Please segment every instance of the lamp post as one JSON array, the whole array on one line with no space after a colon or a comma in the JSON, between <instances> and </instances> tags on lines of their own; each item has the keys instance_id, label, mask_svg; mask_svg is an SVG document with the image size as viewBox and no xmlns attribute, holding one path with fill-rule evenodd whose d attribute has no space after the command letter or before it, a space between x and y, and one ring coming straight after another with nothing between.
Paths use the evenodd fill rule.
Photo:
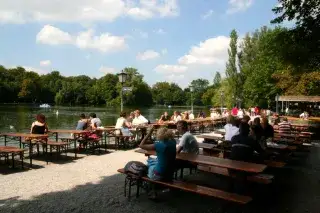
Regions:
<instances>
[{"instance_id":1,"label":"lamp post","mask_svg":"<svg viewBox=\"0 0 320 213\"><path fill-rule=\"evenodd\" d=\"M121 72L117 74L117 75L119 79L120 84L121 82L121 90L120 94L121 102L121 111L123 111L123 85L126 81L127 80L127 76L128 74L124 72L123 71L122 69Z\"/></svg>"},{"instance_id":2,"label":"lamp post","mask_svg":"<svg viewBox=\"0 0 320 213\"><path fill-rule=\"evenodd\" d=\"M189 87L190 88L191 96L191 111L193 115L193 94L194 88L191 84Z\"/></svg>"},{"instance_id":3,"label":"lamp post","mask_svg":"<svg viewBox=\"0 0 320 213\"><path fill-rule=\"evenodd\" d=\"M223 109L223 98L224 92L222 91L220 91L221 101L221 115L222 117Z\"/></svg>"},{"instance_id":4,"label":"lamp post","mask_svg":"<svg viewBox=\"0 0 320 213\"><path fill-rule=\"evenodd\" d=\"M279 94L277 94L276 97L276 113L278 114L279 113L278 110L278 104L279 98Z\"/></svg>"}]
</instances>

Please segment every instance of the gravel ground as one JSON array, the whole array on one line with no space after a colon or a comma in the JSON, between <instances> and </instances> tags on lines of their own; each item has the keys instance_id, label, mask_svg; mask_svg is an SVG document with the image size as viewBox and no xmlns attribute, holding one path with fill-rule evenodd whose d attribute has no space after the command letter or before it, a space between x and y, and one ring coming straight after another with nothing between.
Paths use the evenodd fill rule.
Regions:
<instances>
[{"instance_id":1,"label":"gravel ground","mask_svg":"<svg viewBox=\"0 0 320 213\"><path fill-rule=\"evenodd\" d=\"M50 163L46 165L41 161L35 161L41 168L22 172L18 168L16 173L1 172L4 166L0 166L0 212L57 212L61 213L68 212L146 212L150 213L189 212L290 212L298 213L307 212L320 213L320 177L319 148L312 148L310 152L297 154L289 165L293 165L279 170L268 170L267 173L273 173L276 177L275 183L270 186L253 185L250 190L254 197L254 202L244 207L233 204L216 199L199 196L191 193L172 191L161 193L157 202L150 201L144 193L138 198L132 197L131 202L126 199L123 192L124 176L115 171L123 166L130 160L146 161L145 156L132 151L118 151L98 156L92 155L73 161ZM212 175L206 175L198 173L185 177L190 181L206 183L218 188L224 188L228 183L226 179Z\"/></svg>"}]
</instances>

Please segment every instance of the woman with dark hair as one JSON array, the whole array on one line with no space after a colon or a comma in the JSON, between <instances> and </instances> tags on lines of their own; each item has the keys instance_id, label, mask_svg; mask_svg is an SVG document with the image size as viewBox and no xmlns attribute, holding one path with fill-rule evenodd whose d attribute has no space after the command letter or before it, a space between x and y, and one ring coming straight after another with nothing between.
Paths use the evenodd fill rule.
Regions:
<instances>
[{"instance_id":1,"label":"woman with dark hair","mask_svg":"<svg viewBox=\"0 0 320 213\"><path fill-rule=\"evenodd\" d=\"M46 123L46 119L44 115L42 114L38 114L36 117L36 121L32 123L31 130L31 134L46 134L44 133L48 132L48 128Z\"/></svg>"},{"instance_id":2,"label":"woman with dark hair","mask_svg":"<svg viewBox=\"0 0 320 213\"><path fill-rule=\"evenodd\" d=\"M80 119L77 124L76 130L84 130L88 128L88 118L87 120L85 114L81 113L83 114L80 114Z\"/></svg>"}]
</instances>

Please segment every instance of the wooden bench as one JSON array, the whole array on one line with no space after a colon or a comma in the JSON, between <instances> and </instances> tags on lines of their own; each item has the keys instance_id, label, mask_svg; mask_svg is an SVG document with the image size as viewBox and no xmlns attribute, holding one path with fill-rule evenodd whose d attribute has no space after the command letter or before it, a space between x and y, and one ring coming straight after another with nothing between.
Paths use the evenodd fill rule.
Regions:
<instances>
[{"instance_id":1,"label":"wooden bench","mask_svg":"<svg viewBox=\"0 0 320 213\"><path fill-rule=\"evenodd\" d=\"M246 204L253 200L252 199L252 198L248 196L239 195L237 194L224 191L212 188L202 186L191 183L173 180L172 182L165 182L152 180L147 177L141 177L140 179L143 181L152 183L156 184L175 189L177 189L181 190L211 197L215 197L221 199L226 200L240 204ZM131 187L133 182L131 181L136 181L137 191L137 198L139 195L139 189L142 183L138 181L139 177L138 177L134 175L125 173L124 169L118 169L118 172L127 175L127 177L125 181L125 197L126 195L126 187L128 184L129 188L129 197L130 199ZM129 178L129 185L127 182Z\"/></svg>"},{"instance_id":2,"label":"wooden bench","mask_svg":"<svg viewBox=\"0 0 320 213\"><path fill-rule=\"evenodd\" d=\"M19 155L21 160L21 166L23 169L24 150L16 147L8 146L0 146L0 157L3 156L4 156L7 161L9 157L10 154L12 158L12 168L14 168L14 157L15 155Z\"/></svg>"},{"instance_id":3,"label":"wooden bench","mask_svg":"<svg viewBox=\"0 0 320 213\"><path fill-rule=\"evenodd\" d=\"M197 169L200 171L202 171L217 174L229 177L236 178L236 176L229 173L229 172L227 169L215 167L206 166L198 165ZM273 175L261 174L255 174L257 175L253 175L247 176L247 180L253 182L254 182L265 184L271 184L274 177Z\"/></svg>"}]
</instances>

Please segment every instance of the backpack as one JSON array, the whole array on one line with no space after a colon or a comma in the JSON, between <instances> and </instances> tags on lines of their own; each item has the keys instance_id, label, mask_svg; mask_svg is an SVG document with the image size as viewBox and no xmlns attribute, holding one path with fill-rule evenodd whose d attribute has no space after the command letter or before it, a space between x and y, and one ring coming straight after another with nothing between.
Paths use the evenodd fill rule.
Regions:
<instances>
[{"instance_id":1,"label":"backpack","mask_svg":"<svg viewBox=\"0 0 320 213\"><path fill-rule=\"evenodd\" d=\"M130 173L138 176L141 177L146 175L148 171L148 167L144 164L142 162L136 161L131 161L127 163L124 168L125 172L126 173Z\"/></svg>"}]
</instances>

